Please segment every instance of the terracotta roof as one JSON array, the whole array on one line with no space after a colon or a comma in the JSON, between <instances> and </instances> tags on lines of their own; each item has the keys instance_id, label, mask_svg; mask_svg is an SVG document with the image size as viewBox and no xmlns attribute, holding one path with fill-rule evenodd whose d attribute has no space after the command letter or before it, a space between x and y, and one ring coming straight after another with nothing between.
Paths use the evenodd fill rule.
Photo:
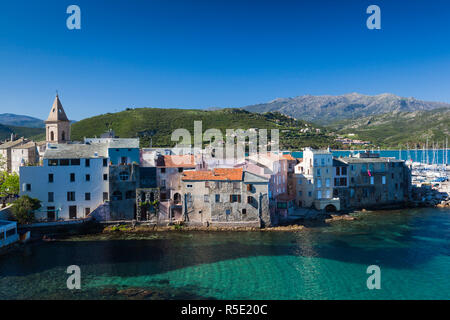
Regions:
<instances>
[{"instance_id":1,"label":"terracotta roof","mask_svg":"<svg viewBox=\"0 0 450 320\"><path fill-rule=\"evenodd\" d=\"M295 161L296 159L290 154L283 154L282 156L283 158L288 160L291 161Z\"/></svg>"},{"instance_id":2,"label":"terracotta roof","mask_svg":"<svg viewBox=\"0 0 450 320\"><path fill-rule=\"evenodd\" d=\"M209 180L220 181L242 181L243 177L243 168L217 168L213 170L203 171L188 171L184 172L182 180L185 181L205 181Z\"/></svg>"},{"instance_id":3,"label":"terracotta roof","mask_svg":"<svg viewBox=\"0 0 450 320\"><path fill-rule=\"evenodd\" d=\"M60 101L58 95L56 95L52 108L48 117L46 121L69 121L67 117Z\"/></svg>"},{"instance_id":4,"label":"terracotta roof","mask_svg":"<svg viewBox=\"0 0 450 320\"><path fill-rule=\"evenodd\" d=\"M157 160L157 167L170 167L179 168L177 167L186 168L195 168L195 162L194 155L164 155Z\"/></svg>"}]
</instances>

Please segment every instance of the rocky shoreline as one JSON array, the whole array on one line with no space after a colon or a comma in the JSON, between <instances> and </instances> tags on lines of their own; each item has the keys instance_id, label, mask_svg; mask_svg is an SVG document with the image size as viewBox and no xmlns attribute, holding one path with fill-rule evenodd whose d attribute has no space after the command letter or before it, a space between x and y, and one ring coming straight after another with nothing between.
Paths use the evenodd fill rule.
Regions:
<instances>
[{"instance_id":1,"label":"rocky shoreline","mask_svg":"<svg viewBox=\"0 0 450 320\"><path fill-rule=\"evenodd\" d=\"M102 231L102 233L117 233L121 232L126 233L166 232L186 232L197 231L210 232L233 231L258 231L262 232L281 231L299 231L309 228L307 227L317 226L330 223L337 221L352 221L357 219L357 218L348 214L337 215L336 213L331 215L319 215L316 217L307 219L289 224L263 228L235 226L231 227L227 226L192 226L180 224L168 225L169 226L147 225L135 225L132 223L127 222L106 226Z\"/></svg>"}]
</instances>

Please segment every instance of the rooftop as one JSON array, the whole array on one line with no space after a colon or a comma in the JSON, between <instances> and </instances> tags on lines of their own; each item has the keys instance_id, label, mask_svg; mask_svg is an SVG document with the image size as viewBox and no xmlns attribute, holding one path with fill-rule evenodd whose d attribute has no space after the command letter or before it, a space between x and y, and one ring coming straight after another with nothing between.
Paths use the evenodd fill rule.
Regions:
<instances>
[{"instance_id":1,"label":"rooftop","mask_svg":"<svg viewBox=\"0 0 450 320\"><path fill-rule=\"evenodd\" d=\"M163 167L184 168L195 168L195 162L194 155L165 155L160 157L159 157L157 161L157 167Z\"/></svg>"},{"instance_id":2,"label":"rooftop","mask_svg":"<svg viewBox=\"0 0 450 320\"><path fill-rule=\"evenodd\" d=\"M28 141L23 138L20 138L20 139L12 141L10 141L0 145L0 149L5 149L14 147L21 144L26 143L24 142Z\"/></svg>"},{"instance_id":3,"label":"rooftop","mask_svg":"<svg viewBox=\"0 0 450 320\"><path fill-rule=\"evenodd\" d=\"M67 117L57 94L53 103L53 105L49 115L46 121L52 122L55 121L70 121Z\"/></svg>"},{"instance_id":4,"label":"rooftop","mask_svg":"<svg viewBox=\"0 0 450 320\"><path fill-rule=\"evenodd\" d=\"M94 158L108 158L107 145L99 143L95 144L49 144L49 146L46 150L44 155L44 159L61 159Z\"/></svg>"},{"instance_id":5,"label":"rooftop","mask_svg":"<svg viewBox=\"0 0 450 320\"><path fill-rule=\"evenodd\" d=\"M182 180L185 181L211 181L209 180L216 181L242 181L243 177L243 168L217 168L213 170L203 171L188 171L184 172Z\"/></svg>"},{"instance_id":6,"label":"rooftop","mask_svg":"<svg viewBox=\"0 0 450 320\"><path fill-rule=\"evenodd\" d=\"M338 159L346 163L377 163L396 162L405 162L402 160L398 160L394 158L381 157L379 158L365 158L347 157L343 157Z\"/></svg>"}]
</instances>

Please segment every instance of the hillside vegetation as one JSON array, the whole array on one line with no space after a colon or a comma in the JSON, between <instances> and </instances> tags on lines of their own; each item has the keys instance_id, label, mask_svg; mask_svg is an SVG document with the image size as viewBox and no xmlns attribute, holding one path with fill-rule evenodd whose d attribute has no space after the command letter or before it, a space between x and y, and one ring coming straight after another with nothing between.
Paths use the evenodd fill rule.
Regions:
<instances>
[{"instance_id":1,"label":"hillside vegetation","mask_svg":"<svg viewBox=\"0 0 450 320\"><path fill-rule=\"evenodd\" d=\"M423 145L428 138L429 142L439 142L441 147L446 138L450 138L450 108L445 108L428 111L390 113L374 116L366 117L354 120L347 120L336 122L328 128L340 134L347 134L352 133L356 134L358 138L370 141L381 147L393 147L404 146L408 143L410 147L416 144Z\"/></svg>"},{"instance_id":2,"label":"hillside vegetation","mask_svg":"<svg viewBox=\"0 0 450 320\"><path fill-rule=\"evenodd\" d=\"M11 133L13 133L18 137L22 137L35 139L38 141L42 139L36 139L37 138L45 138L45 129L41 128L15 127L17 126L7 126L0 124L0 141L9 140L11 136Z\"/></svg>"},{"instance_id":3,"label":"hillside vegetation","mask_svg":"<svg viewBox=\"0 0 450 320\"><path fill-rule=\"evenodd\" d=\"M115 113L109 113L85 119L72 124L72 140L81 140L85 137L99 136L111 127L117 136L123 138L140 137L141 147L149 147L152 140L152 147L161 147L174 146L175 142L171 141L172 132L176 129L181 128L187 129L193 138L194 121L202 121L202 131L212 128L220 129L225 138L226 129L247 129L251 128L264 129L280 129L280 147L284 149L299 149L304 146L323 147L329 146L338 147L326 133L326 130L317 126L285 116L279 113L270 113L258 114L239 109L225 109L208 111L204 110L182 109L137 108ZM308 126L315 130L301 134L300 129ZM322 129L318 134L315 129Z\"/></svg>"}]
</instances>

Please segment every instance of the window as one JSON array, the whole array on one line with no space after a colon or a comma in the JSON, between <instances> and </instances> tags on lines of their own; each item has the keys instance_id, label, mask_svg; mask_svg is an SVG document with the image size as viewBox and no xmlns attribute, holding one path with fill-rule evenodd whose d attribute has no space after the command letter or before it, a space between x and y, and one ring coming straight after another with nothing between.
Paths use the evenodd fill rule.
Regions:
<instances>
[{"instance_id":1,"label":"window","mask_svg":"<svg viewBox=\"0 0 450 320\"><path fill-rule=\"evenodd\" d=\"M112 200L115 201L121 201L122 199L122 193L119 191L114 191L112 195Z\"/></svg>"},{"instance_id":2,"label":"window","mask_svg":"<svg viewBox=\"0 0 450 320\"><path fill-rule=\"evenodd\" d=\"M234 203L235 202L239 202L240 204L241 200L241 196L239 195L230 195L230 202Z\"/></svg>"},{"instance_id":3,"label":"window","mask_svg":"<svg viewBox=\"0 0 450 320\"><path fill-rule=\"evenodd\" d=\"M178 167L178 172L181 173L183 172L183 168L181 166L179 169Z\"/></svg>"},{"instance_id":4,"label":"window","mask_svg":"<svg viewBox=\"0 0 450 320\"><path fill-rule=\"evenodd\" d=\"M67 201L75 201L75 192L71 191L73 192L67 192Z\"/></svg>"},{"instance_id":5,"label":"window","mask_svg":"<svg viewBox=\"0 0 450 320\"><path fill-rule=\"evenodd\" d=\"M341 170L341 175L346 175L347 173L347 167L342 167Z\"/></svg>"},{"instance_id":6,"label":"window","mask_svg":"<svg viewBox=\"0 0 450 320\"><path fill-rule=\"evenodd\" d=\"M374 183L374 178L372 175L370 178L370 184L373 185Z\"/></svg>"},{"instance_id":7,"label":"window","mask_svg":"<svg viewBox=\"0 0 450 320\"><path fill-rule=\"evenodd\" d=\"M310 190L308 193L309 198L310 197L312 196L312 192Z\"/></svg>"},{"instance_id":8,"label":"window","mask_svg":"<svg viewBox=\"0 0 450 320\"><path fill-rule=\"evenodd\" d=\"M353 199L355 192L355 190L351 188L350 191L350 197L352 197Z\"/></svg>"},{"instance_id":9,"label":"window","mask_svg":"<svg viewBox=\"0 0 450 320\"><path fill-rule=\"evenodd\" d=\"M164 168L160 168L160 173L164 174L166 171L166 169Z\"/></svg>"},{"instance_id":10,"label":"window","mask_svg":"<svg viewBox=\"0 0 450 320\"><path fill-rule=\"evenodd\" d=\"M230 215L231 214L231 210L229 209L226 210L226 215Z\"/></svg>"},{"instance_id":11,"label":"window","mask_svg":"<svg viewBox=\"0 0 450 320\"><path fill-rule=\"evenodd\" d=\"M56 211L54 206L51 206L47 207L47 220L50 221L54 221L56 218Z\"/></svg>"},{"instance_id":12,"label":"window","mask_svg":"<svg viewBox=\"0 0 450 320\"><path fill-rule=\"evenodd\" d=\"M106 158L104 158L103 161L103 167L107 167L108 163L108 159Z\"/></svg>"},{"instance_id":13,"label":"window","mask_svg":"<svg viewBox=\"0 0 450 320\"><path fill-rule=\"evenodd\" d=\"M125 181L129 180L129 173L125 171L121 171L123 172L120 172L119 177L121 181Z\"/></svg>"},{"instance_id":14,"label":"window","mask_svg":"<svg viewBox=\"0 0 450 320\"><path fill-rule=\"evenodd\" d=\"M70 173L70 182L75 182L75 173Z\"/></svg>"},{"instance_id":15,"label":"window","mask_svg":"<svg viewBox=\"0 0 450 320\"><path fill-rule=\"evenodd\" d=\"M51 166L58 166L58 160L56 159L49 159L48 161L48 165Z\"/></svg>"},{"instance_id":16,"label":"window","mask_svg":"<svg viewBox=\"0 0 450 320\"><path fill-rule=\"evenodd\" d=\"M59 165L62 166L69 166L70 161L68 160L70 159L60 159L59 161Z\"/></svg>"},{"instance_id":17,"label":"window","mask_svg":"<svg viewBox=\"0 0 450 320\"><path fill-rule=\"evenodd\" d=\"M246 215L247 211L246 213L246 209L242 209L242 214L245 215Z\"/></svg>"},{"instance_id":18,"label":"window","mask_svg":"<svg viewBox=\"0 0 450 320\"><path fill-rule=\"evenodd\" d=\"M90 213L90 209L91 208L87 207L85 209L85 216L88 216Z\"/></svg>"},{"instance_id":19,"label":"window","mask_svg":"<svg viewBox=\"0 0 450 320\"><path fill-rule=\"evenodd\" d=\"M90 159L85 159L85 167L90 167Z\"/></svg>"},{"instance_id":20,"label":"window","mask_svg":"<svg viewBox=\"0 0 450 320\"><path fill-rule=\"evenodd\" d=\"M70 162L71 165L74 166L79 166L80 164L80 159L71 159Z\"/></svg>"},{"instance_id":21,"label":"window","mask_svg":"<svg viewBox=\"0 0 450 320\"><path fill-rule=\"evenodd\" d=\"M216 194L215 197L215 202L218 203L220 202L220 194Z\"/></svg>"},{"instance_id":22,"label":"window","mask_svg":"<svg viewBox=\"0 0 450 320\"><path fill-rule=\"evenodd\" d=\"M335 169L337 177L338 176L340 175L340 171L341 167L336 167Z\"/></svg>"},{"instance_id":23,"label":"window","mask_svg":"<svg viewBox=\"0 0 450 320\"><path fill-rule=\"evenodd\" d=\"M127 157L121 157L121 164L127 164Z\"/></svg>"},{"instance_id":24,"label":"window","mask_svg":"<svg viewBox=\"0 0 450 320\"><path fill-rule=\"evenodd\" d=\"M233 189L238 190L240 189L240 183L238 182L233 182Z\"/></svg>"},{"instance_id":25,"label":"window","mask_svg":"<svg viewBox=\"0 0 450 320\"><path fill-rule=\"evenodd\" d=\"M187 188L192 188L192 185L189 184L188 183Z\"/></svg>"},{"instance_id":26,"label":"window","mask_svg":"<svg viewBox=\"0 0 450 320\"><path fill-rule=\"evenodd\" d=\"M31 184L26 184L26 186L25 190L27 191L31 191Z\"/></svg>"},{"instance_id":27,"label":"window","mask_svg":"<svg viewBox=\"0 0 450 320\"><path fill-rule=\"evenodd\" d=\"M386 183L386 177L384 176L382 176L382 184L385 185Z\"/></svg>"},{"instance_id":28,"label":"window","mask_svg":"<svg viewBox=\"0 0 450 320\"><path fill-rule=\"evenodd\" d=\"M322 187L322 183L321 179L317 179L317 187L320 188Z\"/></svg>"},{"instance_id":29,"label":"window","mask_svg":"<svg viewBox=\"0 0 450 320\"><path fill-rule=\"evenodd\" d=\"M108 174L103 174L103 180L106 181L108 180Z\"/></svg>"},{"instance_id":30,"label":"window","mask_svg":"<svg viewBox=\"0 0 450 320\"><path fill-rule=\"evenodd\" d=\"M247 187L247 191L252 191L253 187L253 185L252 184L248 184Z\"/></svg>"},{"instance_id":31,"label":"window","mask_svg":"<svg viewBox=\"0 0 450 320\"><path fill-rule=\"evenodd\" d=\"M53 202L54 200L54 193L52 192L48 192L48 202Z\"/></svg>"},{"instance_id":32,"label":"window","mask_svg":"<svg viewBox=\"0 0 450 320\"><path fill-rule=\"evenodd\" d=\"M298 180L298 184L301 185L302 184L302 180L300 177Z\"/></svg>"},{"instance_id":33,"label":"window","mask_svg":"<svg viewBox=\"0 0 450 320\"><path fill-rule=\"evenodd\" d=\"M329 199L331 198L331 192L332 191L328 190L326 192L326 198Z\"/></svg>"},{"instance_id":34,"label":"window","mask_svg":"<svg viewBox=\"0 0 450 320\"><path fill-rule=\"evenodd\" d=\"M86 181L90 181L90 174L86 174L85 179L86 177Z\"/></svg>"},{"instance_id":35,"label":"window","mask_svg":"<svg viewBox=\"0 0 450 320\"><path fill-rule=\"evenodd\" d=\"M90 201L91 199L91 194L89 193L85 193L85 201Z\"/></svg>"},{"instance_id":36,"label":"window","mask_svg":"<svg viewBox=\"0 0 450 320\"><path fill-rule=\"evenodd\" d=\"M298 196L302 197L300 196L302 196L302 191L298 191Z\"/></svg>"},{"instance_id":37,"label":"window","mask_svg":"<svg viewBox=\"0 0 450 320\"><path fill-rule=\"evenodd\" d=\"M322 191L318 190L320 191L317 191L317 197L318 199L322 199Z\"/></svg>"},{"instance_id":38,"label":"window","mask_svg":"<svg viewBox=\"0 0 450 320\"><path fill-rule=\"evenodd\" d=\"M330 187L330 180L328 177L326 180L326 187Z\"/></svg>"},{"instance_id":39,"label":"window","mask_svg":"<svg viewBox=\"0 0 450 320\"><path fill-rule=\"evenodd\" d=\"M166 181L165 180L161 180L161 187L166 187Z\"/></svg>"},{"instance_id":40,"label":"window","mask_svg":"<svg viewBox=\"0 0 450 320\"><path fill-rule=\"evenodd\" d=\"M16 230L14 227L13 229L7 230L6 233L6 238L7 238L16 234Z\"/></svg>"},{"instance_id":41,"label":"window","mask_svg":"<svg viewBox=\"0 0 450 320\"><path fill-rule=\"evenodd\" d=\"M108 192L103 192L103 201L108 201L109 197Z\"/></svg>"},{"instance_id":42,"label":"window","mask_svg":"<svg viewBox=\"0 0 450 320\"><path fill-rule=\"evenodd\" d=\"M48 174L48 181L49 183L53 183L54 181L54 175L52 174Z\"/></svg>"},{"instance_id":43,"label":"window","mask_svg":"<svg viewBox=\"0 0 450 320\"><path fill-rule=\"evenodd\" d=\"M204 195L204 202L209 202L209 195Z\"/></svg>"}]
</instances>

